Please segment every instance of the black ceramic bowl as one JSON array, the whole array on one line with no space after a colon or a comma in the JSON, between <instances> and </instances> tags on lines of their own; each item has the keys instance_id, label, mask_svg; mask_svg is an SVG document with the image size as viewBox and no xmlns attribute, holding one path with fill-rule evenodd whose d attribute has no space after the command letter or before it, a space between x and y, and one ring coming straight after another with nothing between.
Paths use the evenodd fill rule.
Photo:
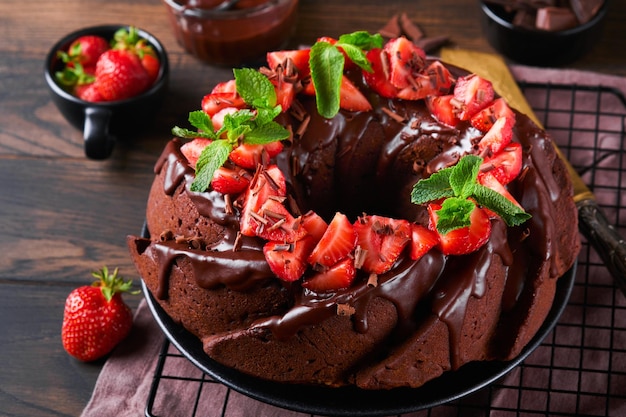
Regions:
<instances>
[{"instance_id":1,"label":"black ceramic bowl","mask_svg":"<svg viewBox=\"0 0 626 417\"><path fill-rule=\"evenodd\" d=\"M57 51L67 49L73 40L84 35L98 35L111 40L115 32L121 28L129 28L123 25L106 25L81 29L69 34L57 42L50 50L45 61L44 75L53 101L68 122L83 132L86 156L93 159L104 159L109 157L117 139L121 140L145 126L158 109L167 90L169 75L169 64L167 54L161 43L151 34L138 28L139 35L150 43L155 50L161 64L158 77L152 86L146 91L137 96L123 100L97 103L88 102L78 98L62 88L55 80L55 73L61 69L63 64L57 55Z\"/></svg>"},{"instance_id":2,"label":"black ceramic bowl","mask_svg":"<svg viewBox=\"0 0 626 417\"><path fill-rule=\"evenodd\" d=\"M503 55L521 64L540 66L561 66L572 62L584 55L599 41L603 24L607 13L608 5L608 0L605 0L597 14L586 23L570 29L552 32L541 30L535 30L514 26L511 22L512 16L501 6L480 2L482 23L483 30L490 44Z\"/></svg>"}]
</instances>

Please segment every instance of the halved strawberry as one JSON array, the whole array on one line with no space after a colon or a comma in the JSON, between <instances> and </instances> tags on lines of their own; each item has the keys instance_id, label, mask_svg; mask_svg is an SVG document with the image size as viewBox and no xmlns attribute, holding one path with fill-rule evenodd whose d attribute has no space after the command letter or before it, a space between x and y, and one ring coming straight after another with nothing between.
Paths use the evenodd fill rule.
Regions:
<instances>
[{"instance_id":1,"label":"halved strawberry","mask_svg":"<svg viewBox=\"0 0 626 417\"><path fill-rule=\"evenodd\" d=\"M352 225L345 214L337 212L319 241L307 260L312 265L320 265L329 267L333 265L350 254L356 246L356 234Z\"/></svg>"},{"instance_id":2,"label":"halved strawberry","mask_svg":"<svg viewBox=\"0 0 626 417\"><path fill-rule=\"evenodd\" d=\"M314 239L310 236L307 236L297 241L291 243L277 242L271 241L266 243L263 248L264 254L270 268L275 275L281 279L288 282L292 282L300 279L305 272L308 266L306 259L315 244Z\"/></svg>"},{"instance_id":3,"label":"halved strawberry","mask_svg":"<svg viewBox=\"0 0 626 417\"><path fill-rule=\"evenodd\" d=\"M516 178L521 171L523 154L521 144L516 142L511 142L492 157L485 158L484 162L481 164L480 171L482 173L488 172L496 178L502 185L506 185Z\"/></svg>"},{"instance_id":4,"label":"halved strawberry","mask_svg":"<svg viewBox=\"0 0 626 417\"><path fill-rule=\"evenodd\" d=\"M372 110L372 106L360 90L345 76L343 76L341 81L340 92L340 107L349 111L368 111Z\"/></svg>"},{"instance_id":5,"label":"halved strawberry","mask_svg":"<svg viewBox=\"0 0 626 417\"><path fill-rule=\"evenodd\" d=\"M229 114L232 114L238 111L240 109L233 107L224 107L211 116L211 120L213 127L215 131L219 130L223 125L225 116Z\"/></svg>"},{"instance_id":6,"label":"halved strawberry","mask_svg":"<svg viewBox=\"0 0 626 417\"><path fill-rule=\"evenodd\" d=\"M245 108L245 102L237 92L216 92L205 95L201 101L201 109L210 116L213 116L221 110L230 107L240 109Z\"/></svg>"},{"instance_id":7,"label":"halved strawberry","mask_svg":"<svg viewBox=\"0 0 626 417\"><path fill-rule=\"evenodd\" d=\"M411 224L411 235L410 256L412 260L418 260L428 252L432 248L439 243L439 237L437 233L419 224Z\"/></svg>"},{"instance_id":8,"label":"halved strawberry","mask_svg":"<svg viewBox=\"0 0 626 417\"><path fill-rule=\"evenodd\" d=\"M460 105L458 117L462 120L468 120L477 113L488 105L494 100L495 92L491 82L475 74L470 75L458 78L454 90L454 96L456 100Z\"/></svg>"},{"instance_id":9,"label":"halved strawberry","mask_svg":"<svg viewBox=\"0 0 626 417\"><path fill-rule=\"evenodd\" d=\"M427 107L435 119L442 123L452 127L456 126L460 121L457 115L457 109L454 103L455 99L453 95L444 95L442 96L430 96L426 97L425 102Z\"/></svg>"},{"instance_id":10,"label":"halved strawberry","mask_svg":"<svg viewBox=\"0 0 626 417\"><path fill-rule=\"evenodd\" d=\"M352 258L345 258L326 270L318 273L310 278L305 280L302 284L303 287L316 292L321 292L334 291L346 288L348 288L354 280L356 274L356 270L354 266L354 262Z\"/></svg>"},{"instance_id":11,"label":"halved strawberry","mask_svg":"<svg viewBox=\"0 0 626 417\"><path fill-rule=\"evenodd\" d=\"M295 88L294 84L278 77L270 80L275 87L276 94L277 98L277 104L280 104L283 112L287 111L291 106L296 95Z\"/></svg>"},{"instance_id":12,"label":"halved strawberry","mask_svg":"<svg viewBox=\"0 0 626 417\"><path fill-rule=\"evenodd\" d=\"M212 189L223 194L238 194L244 191L249 186L251 177L249 173L242 169L236 170L222 166L215 171L211 184Z\"/></svg>"},{"instance_id":13,"label":"halved strawberry","mask_svg":"<svg viewBox=\"0 0 626 417\"><path fill-rule=\"evenodd\" d=\"M298 78L301 79L308 77L310 74L309 60L310 54L310 49L306 48L307 49L272 51L267 53L266 57L269 68L275 71L280 65L285 66L287 58L291 60L293 65L298 69Z\"/></svg>"},{"instance_id":14,"label":"halved strawberry","mask_svg":"<svg viewBox=\"0 0 626 417\"><path fill-rule=\"evenodd\" d=\"M180 149L183 154L186 158L190 166L195 169L196 164L199 157L203 150L207 146L212 142L210 139L202 138L196 138L182 145Z\"/></svg>"},{"instance_id":15,"label":"halved strawberry","mask_svg":"<svg viewBox=\"0 0 626 417\"><path fill-rule=\"evenodd\" d=\"M483 208L475 207L471 214L470 218L471 224L469 226L453 230L445 234L439 233L439 246L443 254L448 255L461 255L470 253L476 251L488 241L491 231L491 225L488 212ZM428 207L431 223L431 227L436 231L435 224L436 226L438 218L437 211L441 209L441 205L436 203L430 203Z\"/></svg>"},{"instance_id":16,"label":"halved strawberry","mask_svg":"<svg viewBox=\"0 0 626 417\"><path fill-rule=\"evenodd\" d=\"M260 166L253 177L249 187L243 195L242 208L240 219L240 230L243 235L250 236L257 236L258 221L254 218L259 216L259 212L264 203L271 197L284 197L286 194L286 182L283 174L277 166L272 165L267 167Z\"/></svg>"},{"instance_id":17,"label":"halved strawberry","mask_svg":"<svg viewBox=\"0 0 626 417\"><path fill-rule=\"evenodd\" d=\"M387 98L396 98L398 90L394 85L389 82L387 73L383 63L383 54L387 54L383 50L379 48L369 50L366 56L372 67L372 72L363 71L363 76L367 84L380 95Z\"/></svg>"},{"instance_id":18,"label":"halved strawberry","mask_svg":"<svg viewBox=\"0 0 626 417\"><path fill-rule=\"evenodd\" d=\"M400 98L407 100L419 100L431 95L438 96L449 94L452 84L454 80L451 74L439 61L435 61L422 71L414 76L411 81L409 86L400 90L397 95Z\"/></svg>"},{"instance_id":19,"label":"halved strawberry","mask_svg":"<svg viewBox=\"0 0 626 417\"><path fill-rule=\"evenodd\" d=\"M489 130L478 143L479 153L486 156L496 155L499 152L511 142L513 134L513 127L516 122L512 119L506 117L502 117L497 120Z\"/></svg>"},{"instance_id":20,"label":"halved strawberry","mask_svg":"<svg viewBox=\"0 0 626 417\"><path fill-rule=\"evenodd\" d=\"M301 220L302 226L307 232L310 235L314 238L316 243L320 240L328 227L328 225L323 218L313 211L310 211L301 216Z\"/></svg>"},{"instance_id":21,"label":"halved strawberry","mask_svg":"<svg viewBox=\"0 0 626 417\"><path fill-rule=\"evenodd\" d=\"M213 89L211 90L211 94L216 93L235 93L237 92L236 85L236 79L232 79L227 81L221 82L215 85Z\"/></svg>"},{"instance_id":22,"label":"halved strawberry","mask_svg":"<svg viewBox=\"0 0 626 417\"><path fill-rule=\"evenodd\" d=\"M277 241L285 243L292 243L304 237L307 233L305 229L300 226L300 222L293 217L282 203L273 197L269 197L262 205L260 209L253 215L250 221L254 228L255 235L269 241Z\"/></svg>"},{"instance_id":23,"label":"halved strawberry","mask_svg":"<svg viewBox=\"0 0 626 417\"><path fill-rule=\"evenodd\" d=\"M260 164L265 165L269 164L269 160L279 154L283 148L282 142L276 141L264 145L256 144L241 144L231 151L229 157L232 162L241 167L248 169L255 169Z\"/></svg>"},{"instance_id":24,"label":"halved strawberry","mask_svg":"<svg viewBox=\"0 0 626 417\"><path fill-rule=\"evenodd\" d=\"M381 216L373 215L365 215L356 220L353 226L357 234L357 245L363 252L362 265L358 265L366 272L380 274L389 271L411 239L411 227L409 222L405 220L399 220Z\"/></svg>"},{"instance_id":25,"label":"halved strawberry","mask_svg":"<svg viewBox=\"0 0 626 417\"><path fill-rule=\"evenodd\" d=\"M503 98L497 98L489 105L474 115L470 120L471 125L484 133L488 132L496 121L498 118L506 117L515 120L515 114Z\"/></svg>"},{"instance_id":26,"label":"halved strawberry","mask_svg":"<svg viewBox=\"0 0 626 417\"><path fill-rule=\"evenodd\" d=\"M405 37L401 36L390 40L386 43L383 49L387 54L389 61L389 80L392 85L399 89L403 89L412 86L411 79L421 72L425 65L426 54L423 50Z\"/></svg>"},{"instance_id":27,"label":"halved strawberry","mask_svg":"<svg viewBox=\"0 0 626 417\"><path fill-rule=\"evenodd\" d=\"M445 95L450 94L450 90L455 80L454 76L451 73L440 61L434 61L424 69L422 73L429 77L435 91L434 95Z\"/></svg>"}]
</instances>

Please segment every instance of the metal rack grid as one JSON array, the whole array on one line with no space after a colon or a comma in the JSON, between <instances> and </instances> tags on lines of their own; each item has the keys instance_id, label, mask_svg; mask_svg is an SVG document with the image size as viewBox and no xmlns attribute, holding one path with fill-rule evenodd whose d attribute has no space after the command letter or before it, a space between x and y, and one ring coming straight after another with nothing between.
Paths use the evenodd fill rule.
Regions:
<instances>
[{"instance_id":1,"label":"metal rack grid","mask_svg":"<svg viewBox=\"0 0 626 417\"><path fill-rule=\"evenodd\" d=\"M558 324L539 347L517 368L497 382L472 395L442 406L401 416L406 417L455 415L472 416L607 416L626 415L626 298L615 286L610 275L593 249L583 238L576 279L570 300ZM538 118L597 197L610 222L614 224L622 236L626 235L626 154L624 141L626 137L626 100L621 92L609 88L522 83L522 88ZM161 416L154 405L160 388L170 381L185 381L189 390L196 390L196 403L191 407L190 416L197 416L199 403L205 396L214 395L217 382L201 372L190 376L170 372L178 360L187 360L166 340L161 351L146 408L146 417ZM229 417L229 402L235 393L223 385L218 398L212 398L216 416Z\"/></svg>"}]
</instances>

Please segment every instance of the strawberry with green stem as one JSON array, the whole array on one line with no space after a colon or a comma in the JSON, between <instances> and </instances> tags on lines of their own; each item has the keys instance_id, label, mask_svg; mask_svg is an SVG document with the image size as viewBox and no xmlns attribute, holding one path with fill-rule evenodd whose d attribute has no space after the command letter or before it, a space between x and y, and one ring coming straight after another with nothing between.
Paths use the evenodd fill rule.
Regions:
<instances>
[{"instance_id":1,"label":"strawberry with green stem","mask_svg":"<svg viewBox=\"0 0 626 417\"><path fill-rule=\"evenodd\" d=\"M92 274L97 279L91 286L82 286L72 291L66 299L62 329L62 341L64 349L72 356L83 361L92 361L100 358L111 352L115 346L127 336L131 329L133 319L131 310L122 298L122 293L135 294L139 292L132 291L132 280L125 281L119 274L117 267L111 275L106 266Z\"/></svg>"}]
</instances>

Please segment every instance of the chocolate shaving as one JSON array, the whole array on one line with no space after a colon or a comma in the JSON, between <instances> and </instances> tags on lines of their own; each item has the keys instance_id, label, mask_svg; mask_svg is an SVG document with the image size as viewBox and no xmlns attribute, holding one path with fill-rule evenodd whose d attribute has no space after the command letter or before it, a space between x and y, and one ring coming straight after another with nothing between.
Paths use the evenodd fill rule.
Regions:
<instances>
[{"instance_id":1,"label":"chocolate shaving","mask_svg":"<svg viewBox=\"0 0 626 417\"><path fill-rule=\"evenodd\" d=\"M241 240L243 235L238 231L236 235L235 241L234 241L232 250L235 252L239 251L241 248L242 244Z\"/></svg>"},{"instance_id":2,"label":"chocolate shaving","mask_svg":"<svg viewBox=\"0 0 626 417\"><path fill-rule=\"evenodd\" d=\"M382 107L381 110L391 118L399 123L403 123L405 120L405 118L397 113L386 107Z\"/></svg>"},{"instance_id":3,"label":"chocolate shaving","mask_svg":"<svg viewBox=\"0 0 626 417\"><path fill-rule=\"evenodd\" d=\"M368 278L367 285L370 287L377 287L378 285L378 275L374 273L371 273Z\"/></svg>"},{"instance_id":4,"label":"chocolate shaving","mask_svg":"<svg viewBox=\"0 0 626 417\"><path fill-rule=\"evenodd\" d=\"M354 267L357 269L361 269L364 263L367 254L367 250L362 248L360 245L357 245L355 249L354 256Z\"/></svg>"}]
</instances>

